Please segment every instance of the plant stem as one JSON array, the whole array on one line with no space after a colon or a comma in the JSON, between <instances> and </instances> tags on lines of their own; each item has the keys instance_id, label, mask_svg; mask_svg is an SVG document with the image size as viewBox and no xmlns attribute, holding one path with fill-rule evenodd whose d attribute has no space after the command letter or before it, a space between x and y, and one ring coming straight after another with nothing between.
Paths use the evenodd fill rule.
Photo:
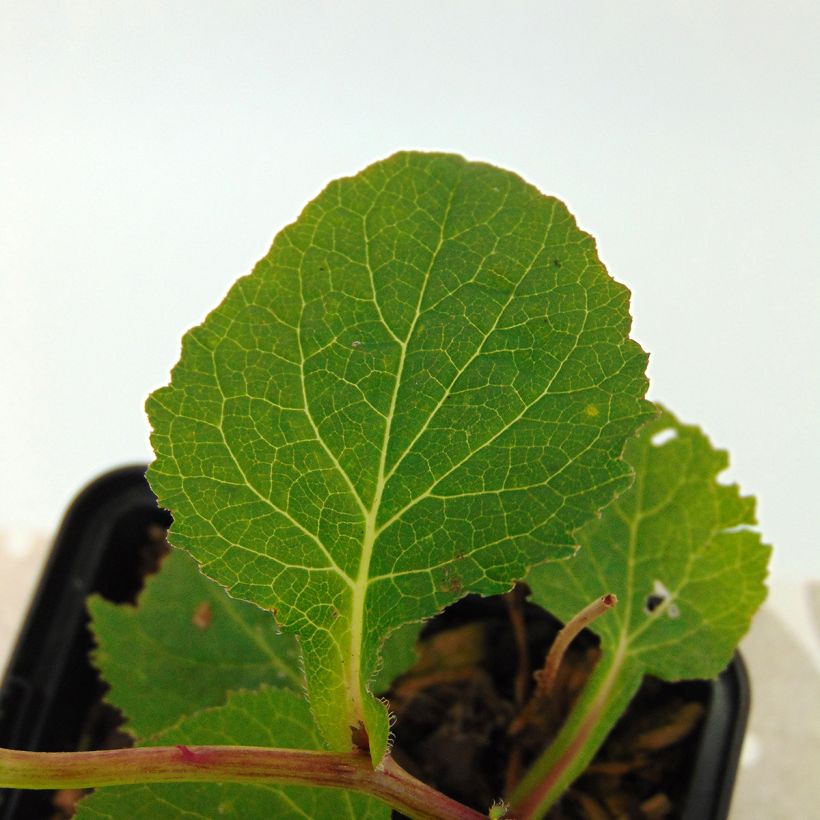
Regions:
<instances>
[{"instance_id":1,"label":"plant stem","mask_svg":"<svg viewBox=\"0 0 820 820\"><path fill-rule=\"evenodd\" d=\"M529 700L508 728L508 734L513 737L519 734L522 730L542 708L552 689L562 661L568 648L577 635L590 623L617 603L617 596L613 593L607 593L592 602L570 619L558 633L550 647L543 668L535 673L536 687ZM508 776L506 792L510 792L517 781L512 782Z\"/></svg>"},{"instance_id":2,"label":"plant stem","mask_svg":"<svg viewBox=\"0 0 820 820\"><path fill-rule=\"evenodd\" d=\"M513 632L517 653L517 667L514 685L515 706L520 709L526 701L531 683L530 658L527 640L526 621L524 610L525 597L529 594L529 589L519 581L511 591L504 595L504 600Z\"/></svg>"},{"instance_id":3,"label":"plant stem","mask_svg":"<svg viewBox=\"0 0 820 820\"><path fill-rule=\"evenodd\" d=\"M531 665L527 637L524 603L530 589L518 581L511 591L503 595L513 633L517 652L517 667L514 685L515 708L520 711L527 702L532 683ZM518 742L513 742L507 765L504 794L510 793L520 779L522 768L522 750Z\"/></svg>"},{"instance_id":4,"label":"plant stem","mask_svg":"<svg viewBox=\"0 0 820 820\"><path fill-rule=\"evenodd\" d=\"M618 599L614 593L607 593L591 603L573 617L558 633L550 648L542 670L536 674L537 680L535 697L548 695L554 684L558 670L568 647L579 633L594 620L616 604Z\"/></svg>"},{"instance_id":5,"label":"plant stem","mask_svg":"<svg viewBox=\"0 0 820 820\"><path fill-rule=\"evenodd\" d=\"M531 820L542 817L567 788L581 775L613 727L638 688L642 677L640 671L627 660L625 646L614 653L605 653L587 682L563 727L553 742L535 762L510 797L511 815L518 820Z\"/></svg>"},{"instance_id":6,"label":"plant stem","mask_svg":"<svg viewBox=\"0 0 820 820\"><path fill-rule=\"evenodd\" d=\"M373 769L368 754L358 752L342 753L236 746L168 746L67 753L40 753L0 749L0 787L31 789L85 788L119 785L180 782L277 783L343 789L364 793L377 798L416 820L480 820L487 817L455 801L413 777L387 755L379 769Z\"/></svg>"}]
</instances>

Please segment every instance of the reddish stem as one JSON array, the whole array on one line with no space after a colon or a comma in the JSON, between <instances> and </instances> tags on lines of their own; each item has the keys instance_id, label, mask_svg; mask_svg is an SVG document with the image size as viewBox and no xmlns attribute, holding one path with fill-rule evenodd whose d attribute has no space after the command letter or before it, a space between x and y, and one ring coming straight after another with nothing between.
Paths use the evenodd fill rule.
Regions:
<instances>
[{"instance_id":1,"label":"reddish stem","mask_svg":"<svg viewBox=\"0 0 820 820\"><path fill-rule=\"evenodd\" d=\"M517 667L514 685L515 706L520 711L526 703L532 682L531 668L524 609L525 600L530 591L526 586L519 582L504 596L517 650ZM523 764L522 750L517 740L513 740L505 777L505 793L509 794L520 780Z\"/></svg>"},{"instance_id":2,"label":"reddish stem","mask_svg":"<svg viewBox=\"0 0 820 820\"><path fill-rule=\"evenodd\" d=\"M542 697L548 695L554 685L558 670L568 647L581 631L590 623L617 603L617 596L613 593L607 593L594 601L574 616L558 633L549 650L543 669L536 674L537 682L535 697Z\"/></svg>"},{"instance_id":3,"label":"reddish stem","mask_svg":"<svg viewBox=\"0 0 820 820\"><path fill-rule=\"evenodd\" d=\"M378 770L373 769L368 755L360 752L339 753L258 747L224 746L169 746L68 753L39 753L0 749L0 787L38 789L79 788L148 783L193 782L279 783L350 790L371 795L417 820L480 820L487 817L448 797L413 777L388 756Z\"/></svg>"}]
</instances>

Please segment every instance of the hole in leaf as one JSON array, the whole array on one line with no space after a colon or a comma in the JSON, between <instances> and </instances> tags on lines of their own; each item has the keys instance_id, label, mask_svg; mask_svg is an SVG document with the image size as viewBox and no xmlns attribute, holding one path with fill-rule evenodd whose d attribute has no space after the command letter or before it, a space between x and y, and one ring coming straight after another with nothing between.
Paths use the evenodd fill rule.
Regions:
<instances>
[{"instance_id":1,"label":"hole in leaf","mask_svg":"<svg viewBox=\"0 0 820 820\"><path fill-rule=\"evenodd\" d=\"M663 596L652 594L646 597L645 610L648 614L652 612L665 600Z\"/></svg>"},{"instance_id":2,"label":"hole in leaf","mask_svg":"<svg viewBox=\"0 0 820 820\"><path fill-rule=\"evenodd\" d=\"M653 612L665 601L670 598L671 594L666 586L659 580L654 580L652 593L646 597L644 611L648 614ZM667 608L667 614L674 618L679 616L679 609L674 604L670 604ZM674 609L674 614L671 613Z\"/></svg>"},{"instance_id":3,"label":"hole in leaf","mask_svg":"<svg viewBox=\"0 0 820 820\"><path fill-rule=\"evenodd\" d=\"M677 430L671 428L667 428L660 431L652 436L651 441L652 445L659 447L677 438L678 434Z\"/></svg>"}]
</instances>

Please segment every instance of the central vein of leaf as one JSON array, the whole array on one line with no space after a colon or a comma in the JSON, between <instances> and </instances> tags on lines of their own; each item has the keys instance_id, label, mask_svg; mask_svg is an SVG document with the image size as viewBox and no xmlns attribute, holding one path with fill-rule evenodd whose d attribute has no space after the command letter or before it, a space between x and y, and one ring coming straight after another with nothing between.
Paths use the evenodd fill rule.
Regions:
<instances>
[{"instance_id":1,"label":"central vein of leaf","mask_svg":"<svg viewBox=\"0 0 820 820\"><path fill-rule=\"evenodd\" d=\"M366 598L370 580L370 568L374 547L378 534L376 523L384 489L387 481L386 468L388 447L408 349L420 316L426 291L434 266L445 240L445 227L454 201L456 185L451 188L441 222L438 242L431 254L427 272L420 288L413 318L403 342L399 341L400 355L388 413L386 417L376 485L372 505L366 515L361 557L357 575L352 588L350 666L348 672L348 691L352 700L354 724L360 722L365 725L363 700L367 695L362 677L362 653L365 634L365 614ZM377 304L377 296L374 286L373 299ZM365 244L367 246L367 236L365 223Z\"/></svg>"},{"instance_id":2,"label":"central vein of leaf","mask_svg":"<svg viewBox=\"0 0 820 820\"><path fill-rule=\"evenodd\" d=\"M348 675L348 690L353 703L355 721L364 724L364 713L363 698L367 696L362 682L362 652L364 639L365 613L366 598L370 580L370 568L375 542L377 537L376 522L385 484L385 466L390 432L404 364L407 343L402 346L401 356L389 412L385 425L384 437L376 487L372 506L365 516L365 527L362 545L362 552L357 575L353 583L350 664Z\"/></svg>"},{"instance_id":3,"label":"central vein of leaf","mask_svg":"<svg viewBox=\"0 0 820 820\"><path fill-rule=\"evenodd\" d=\"M375 539L375 522L378 506L376 504L366 517L361 560L358 573L353 585L350 664L348 676L348 689L353 703L355 720L364 723L363 690L361 675L366 596L369 583L369 571Z\"/></svg>"},{"instance_id":4,"label":"central vein of leaf","mask_svg":"<svg viewBox=\"0 0 820 820\"><path fill-rule=\"evenodd\" d=\"M355 721L364 724L364 713L363 698L367 696L362 679L362 652L364 639L365 613L366 598L370 580L370 567L375 543L377 536L376 522L386 480L385 471L388 445L405 359L407 347L412 331L412 326L407 341L403 344L389 411L385 424L377 481L372 506L365 516L365 527L362 545L362 552L357 575L353 583L350 664L348 675L348 690L353 703Z\"/></svg>"}]
</instances>

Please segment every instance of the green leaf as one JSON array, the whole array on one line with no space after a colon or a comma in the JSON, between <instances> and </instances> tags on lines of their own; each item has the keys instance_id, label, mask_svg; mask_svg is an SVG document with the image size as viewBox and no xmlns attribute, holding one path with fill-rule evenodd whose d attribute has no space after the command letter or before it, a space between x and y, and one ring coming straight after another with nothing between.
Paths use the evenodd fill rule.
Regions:
<instances>
[{"instance_id":1,"label":"green leaf","mask_svg":"<svg viewBox=\"0 0 820 820\"><path fill-rule=\"evenodd\" d=\"M533 569L530 579L534 600L565 620L602 593L615 592L620 604L589 627L601 636L603 650L613 651L625 643L627 657L639 659L645 673L667 680L715 677L729 662L736 645L749 626L751 616L766 596L765 579L770 548L762 544L758 533L748 528L755 523L754 498L741 496L737 485L722 485L715 479L728 465L727 452L714 449L698 427L682 425L669 411L664 411L626 448L625 457L635 468L636 478L633 488L582 529L578 537L582 547L573 563L554 563ZM665 599L649 612L647 602L654 594Z\"/></svg>"},{"instance_id":2,"label":"green leaf","mask_svg":"<svg viewBox=\"0 0 820 820\"><path fill-rule=\"evenodd\" d=\"M172 542L191 551L208 575L227 586L233 595L274 610L284 631L300 633L310 701L331 748L350 749L352 726L365 725L374 762L385 752L388 733L387 709L370 695L381 642L390 629L431 615L468 592L500 593L536 563L573 552L573 531L631 483L630 469L619 459L624 442L647 416L644 352L629 339L628 291L608 277L589 236L580 231L562 203L544 195L511 173L449 155L402 153L332 184L277 236L268 255L233 287L221 305L187 335L170 383L147 401L157 458L148 475L162 505L173 511Z\"/></svg>"},{"instance_id":3,"label":"green leaf","mask_svg":"<svg viewBox=\"0 0 820 820\"><path fill-rule=\"evenodd\" d=\"M80 820L96 818L151 820L158 818L295 818L307 818L388 820L391 810L381 802L363 795L336 790L267 784L174 783L151 785L107 787L98 790L80 802L76 816ZM189 717L155 739L162 744L252 745L282 748L320 749L322 744L306 701L295 693L273 688L266 688L255 692L231 693L226 705L205 710Z\"/></svg>"},{"instance_id":4,"label":"green leaf","mask_svg":"<svg viewBox=\"0 0 820 820\"><path fill-rule=\"evenodd\" d=\"M634 487L579 532L581 550L574 561L536 567L527 578L535 601L566 621L597 597L610 591L618 596L619 605L589 625L601 638L602 658L564 729L520 789L522 794L559 761L579 735L587 742L575 762L555 784L553 798L580 773L610 730L646 673L669 681L716 677L727 664L766 593L765 580L770 549L750 527L755 523L753 498L741 496L737 486L720 484L716 478L728 465L727 452L714 449L699 428L682 424L665 409L625 450L625 458L636 470ZM594 718L594 726L584 724Z\"/></svg>"},{"instance_id":5,"label":"green leaf","mask_svg":"<svg viewBox=\"0 0 820 820\"><path fill-rule=\"evenodd\" d=\"M222 587L204 577L190 558L179 550L171 550L158 574L148 578L137 607L113 604L97 596L88 600L97 647L93 659L110 687L106 698L129 718L125 728L137 738L147 738L193 712L223 703L228 689L254 689L264 683L275 683L299 690L304 688L298 664L298 645L293 637L279 634L270 612L230 598Z\"/></svg>"},{"instance_id":6,"label":"green leaf","mask_svg":"<svg viewBox=\"0 0 820 820\"><path fill-rule=\"evenodd\" d=\"M383 664L374 677L372 683L372 691L376 693L382 693L387 691L395 678L408 671L418 661L417 647L419 635L424 624L413 622L404 625L389 634L384 643L382 653Z\"/></svg>"}]
</instances>

